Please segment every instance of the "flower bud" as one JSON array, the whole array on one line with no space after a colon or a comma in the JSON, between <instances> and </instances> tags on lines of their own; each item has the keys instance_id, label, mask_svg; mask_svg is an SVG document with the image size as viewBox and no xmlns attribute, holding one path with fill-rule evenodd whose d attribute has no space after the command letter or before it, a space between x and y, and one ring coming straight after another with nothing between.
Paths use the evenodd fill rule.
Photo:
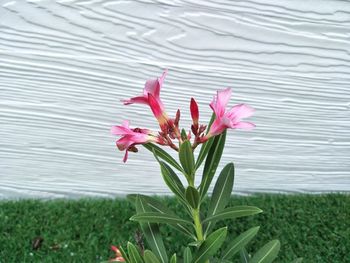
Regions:
<instances>
[{"instance_id":1,"label":"flower bud","mask_svg":"<svg viewBox=\"0 0 350 263\"><path fill-rule=\"evenodd\" d=\"M198 128L199 113L198 106L195 100L193 99L195 98L191 98L190 106L190 110L193 123L193 124L195 128Z\"/></svg>"},{"instance_id":2,"label":"flower bud","mask_svg":"<svg viewBox=\"0 0 350 263\"><path fill-rule=\"evenodd\" d=\"M176 116L174 122L174 124L177 128L178 127L180 118L180 110L178 109L176 113Z\"/></svg>"}]
</instances>

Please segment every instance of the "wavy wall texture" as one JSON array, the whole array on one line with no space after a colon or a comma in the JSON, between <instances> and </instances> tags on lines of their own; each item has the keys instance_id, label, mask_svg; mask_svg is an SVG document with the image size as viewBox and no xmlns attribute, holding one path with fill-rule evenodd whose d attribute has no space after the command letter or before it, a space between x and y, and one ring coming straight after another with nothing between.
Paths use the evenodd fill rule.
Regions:
<instances>
[{"instance_id":1,"label":"wavy wall texture","mask_svg":"<svg viewBox=\"0 0 350 263\"><path fill-rule=\"evenodd\" d=\"M160 75L164 68L170 68L162 93L168 112L173 116L179 106L183 109L183 125L189 124L189 99L192 95L198 99L202 120L207 120L211 113L208 104L218 88L233 87L231 105L244 102L256 107L256 114L252 119L258 126L253 132L230 131L222 163L236 162L236 193L263 192L305 192L350 191L350 3L346 1L228 1L222 0L200 1L63 1L1 1L0 13L0 198L37 197L45 198L95 196L106 197L138 191L159 194L166 193L157 165L147 150L142 148L138 154L131 154L127 165L121 162L123 154L114 148L114 138L108 133L111 126L129 118L132 124L156 129L157 125L148 109L140 105L122 106L119 100L139 94L146 79Z\"/></svg>"}]
</instances>

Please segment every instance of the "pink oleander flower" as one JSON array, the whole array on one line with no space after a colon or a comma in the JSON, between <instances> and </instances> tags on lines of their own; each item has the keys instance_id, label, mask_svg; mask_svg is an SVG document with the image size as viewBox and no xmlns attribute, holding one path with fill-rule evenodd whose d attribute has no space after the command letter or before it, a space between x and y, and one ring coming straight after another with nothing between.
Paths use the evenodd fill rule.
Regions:
<instances>
[{"instance_id":1,"label":"pink oleander flower","mask_svg":"<svg viewBox=\"0 0 350 263\"><path fill-rule=\"evenodd\" d=\"M134 104L134 103L143 104L149 105L154 115L158 121L161 129L165 132L167 128L167 124L169 119L165 111L164 106L160 98L160 91L162 87L165 77L167 73L167 70L165 70L162 75L162 76L156 79L151 79L146 81L142 95L125 100L122 100L125 105Z\"/></svg>"},{"instance_id":2,"label":"pink oleander flower","mask_svg":"<svg viewBox=\"0 0 350 263\"><path fill-rule=\"evenodd\" d=\"M118 247L112 245L111 248L112 251L114 251L116 255L115 258L110 259L109 261L112 262L125 262L125 260L122 255L119 249L118 248Z\"/></svg>"},{"instance_id":3,"label":"pink oleander flower","mask_svg":"<svg viewBox=\"0 0 350 263\"><path fill-rule=\"evenodd\" d=\"M112 135L121 135L122 137L118 140L117 140L116 144L119 150L121 151L125 150L126 151L122 162L126 162L128 157L128 152L131 151L136 152L137 150L135 146L135 145L139 144L143 144L151 142L159 142L159 138L149 130L147 129L143 129L137 128L131 129L129 126L129 121L124 121L122 125L120 126L112 126L111 131Z\"/></svg>"},{"instance_id":4,"label":"pink oleander flower","mask_svg":"<svg viewBox=\"0 0 350 263\"><path fill-rule=\"evenodd\" d=\"M208 138L222 133L226 128L232 128L251 129L255 127L254 123L240 121L244 118L248 117L252 115L255 110L249 106L245 104L240 104L233 107L230 110L226 111L226 106L231 96L231 88L226 89L217 91L217 95L213 99L210 105L216 116L216 118L210 128L209 133L204 137Z\"/></svg>"}]
</instances>

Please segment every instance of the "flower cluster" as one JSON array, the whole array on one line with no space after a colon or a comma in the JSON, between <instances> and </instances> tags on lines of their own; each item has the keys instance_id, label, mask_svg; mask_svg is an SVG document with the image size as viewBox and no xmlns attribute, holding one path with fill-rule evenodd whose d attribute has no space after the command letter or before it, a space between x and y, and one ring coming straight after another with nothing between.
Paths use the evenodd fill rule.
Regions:
<instances>
[{"instance_id":1,"label":"flower cluster","mask_svg":"<svg viewBox=\"0 0 350 263\"><path fill-rule=\"evenodd\" d=\"M225 145L227 129L251 129L256 126L252 123L243 121L243 119L252 115L254 110L246 104L239 104L227 110L227 105L231 96L231 88L219 90L209 105L213 112L211 120L207 123L201 123L198 105L193 97L190 101L190 110L192 121L191 127L184 129L180 128L180 108L173 118L169 117L160 98L160 94L167 72L166 70L161 77L147 81L142 95L122 101L127 105L137 103L148 105L158 121L160 130L154 131L142 128L130 128L129 121L124 121L122 125L112 127L112 134L121 136L116 143L119 150L125 151L124 162L128 159L128 152L137 152L136 146L141 144L153 154L160 167L160 172L165 183L180 205L175 209L181 209L186 216L180 217L158 198L141 194L133 194L126 197L135 205L136 213L129 219L140 224L142 233L138 231L135 235L136 244L127 241L126 248L111 246L116 256L109 261L132 263L174 263L178 262L189 263L235 262L239 253L243 262L258 262L271 263L276 258L280 248L280 242L276 240L269 241L253 254L248 253L246 247L259 230L259 226L252 227L234 238L230 235L228 229L230 225L218 228L214 225L220 221L256 215L263 211L257 207L244 205L232 206L229 202L233 188L235 175L235 167L232 161L225 165L215 180L215 175L221 159ZM185 236L183 252L179 252L169 255L169 251L173 250L166 247L161 231L160 224L165 224ZM155 144L166 146L178 152L178 160ZM198 155L194 156L194 150L202 143ZM214 186L210 196L208 192L213 182ZM300 258L292 262L302 262ZM209 205L202 205L205 201Z\"/></svg>"},{"instance_id":2,"label":"flower cluster","mask_svg":"<svg viewBox=\"0 0 350 263\"><path fill-rule=\"evenodd\" d=\"M153 113L158 122L160 127L160 131L155 132L148 129L138 128L129 128L129 121L124 121L122 125L112 127L111 131L113 135L121 136L116 143L118 149L125 152L123 161L126 162L128 156L128 152L138 152L136 145L149 143L151 142L170 147L178 152L180 146L183 142L191 139L193 133L192 149L194 149L200 144L205 142L212 137L220 134L228 128L236 129L234 128L250 129L256 126L252 123L248 122L243 122L242 119L251 116L255 110L245 104L236 105L229 110L225 110L231 95L231 88L217 91L217 94L209 105L215 114L215 119L208 132L205 132L207 125L199 124L199 112L198 105L194 98L191 98L190 105L190 109L192 120L191 130L187 134L185 129L179 129L180 114L180 110L178 109L174 118L170 118L166 112L164 105L160 98L160 92L168 71L164 71L161 77L146 81L143 91L143 94L123 101L125 105L138 103L148 105Z\"/></svg>"}]
</instances>

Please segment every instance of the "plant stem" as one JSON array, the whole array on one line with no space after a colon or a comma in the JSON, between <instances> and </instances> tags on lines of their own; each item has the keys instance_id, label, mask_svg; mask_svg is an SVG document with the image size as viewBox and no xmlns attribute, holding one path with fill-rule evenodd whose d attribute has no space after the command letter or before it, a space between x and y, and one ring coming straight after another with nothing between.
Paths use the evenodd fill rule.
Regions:
<instances>
[{"instance_id":1,"label":"plant stem","mask_svg":"<svg viewBox=\"0 0 350 263\"><path fill-rule=\"evenodd\" d=\"M193 218L195 226L195 228L198 242L199 241L204 241L203 231L202 226L200 219L200 212L199 214L200 209L198 207L197 209L193 209ZM206 260L205 263L209 263L209 260Z\"/></svg>"},{"instance_id":2,"label":"plant stem","mask_svg":"<svg viewBox=\"0 0 350 263\"><path fill-rule=\"evenodd\" d=\"M202 225L200 221L199 208L197 209L193 209L193 218L198 241L202 241L204 240L203 238L203 234Z\"/></svg>"}]
</instances>

